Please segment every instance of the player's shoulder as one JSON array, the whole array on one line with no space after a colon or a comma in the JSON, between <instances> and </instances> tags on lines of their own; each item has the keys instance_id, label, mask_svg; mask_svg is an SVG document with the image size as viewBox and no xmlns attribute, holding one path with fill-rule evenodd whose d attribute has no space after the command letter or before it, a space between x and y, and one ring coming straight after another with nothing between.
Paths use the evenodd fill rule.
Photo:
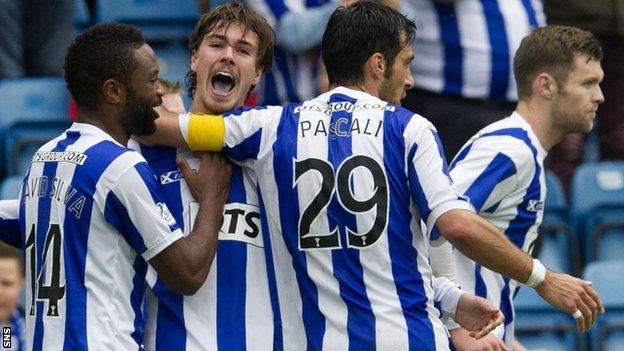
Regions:
<instances>
[{"instance_id":1,"label":"player's shoulder","mask_svg":"<svg viewBox=\"0 0 624 351\"><path fill-rule=\"evenodd\" d=\"M224 112L223 116L227 118L238 118L248 116L256 116L260 117L267 116L272 116L276 114L281 114L285 107L272 105L257 105L253 106L244 106L228 112Z\"/></svg>"},{"instance_id":2,"label":"player's shoulder","mask_svg":"<svg viewBox=\"0 0 624 351\"><path fill-rule=\"evenodd\" d=\"M384 125L391 127L393 126L401 130L403 137L415 137L426 131L432 131L437 132L436 128L433 125L425 116L420 115L400 106L389 105L388 114L384 119Z\"/></svg>"},{"instance_id":3,"label":"player's shoulder","mask_svg":"<svg viewBox=\"0 0 624 351\"><path fill-rule=\"evenodd\" d=\"M482 155L495 155L502 154L511 160L519 167L534 163L536 153L536 149L534 143L526 126L516 120L512 116L491 124L485 127L469 140L466 147L460 151L460 154L467 152Z\"/></svg>"}]
</instances>

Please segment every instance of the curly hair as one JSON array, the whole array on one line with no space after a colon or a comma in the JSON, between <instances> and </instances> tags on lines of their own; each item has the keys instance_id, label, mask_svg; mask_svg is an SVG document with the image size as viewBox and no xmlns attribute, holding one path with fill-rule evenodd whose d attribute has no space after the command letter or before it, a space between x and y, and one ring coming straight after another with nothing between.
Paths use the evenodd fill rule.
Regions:
<instances>
[{"instance_id":1,"label":"curly hair","mask_svg":"<svg viewBox=\"0 0 624 351\"><path fill-rule=\"evenodd\" d=\"M74 39L67 52L64 64L64 77L69 91L79 107L90 109L95 109L99 100L103 83L109 79L114 79L128 86L133 71L137 68L138 64L134 57L134 51L144 45L145 41L140 31L134 27L117 23L105 23L91 27Z\"/></svg>"}]
</instances>

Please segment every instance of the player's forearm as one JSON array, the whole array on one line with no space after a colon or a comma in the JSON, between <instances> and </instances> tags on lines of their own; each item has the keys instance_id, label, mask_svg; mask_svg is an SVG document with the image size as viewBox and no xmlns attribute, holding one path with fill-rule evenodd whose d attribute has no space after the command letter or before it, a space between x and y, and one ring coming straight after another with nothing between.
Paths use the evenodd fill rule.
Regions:
<instances>
[{"instance_id":1,"label":"player's forearm","mask_svg":"<svg viewBox=\"0 0 624 351\"><path fill-rule=\"evenodd\" d=\"M444 236L459 250L465 255L485 267L522 283L526 282L531 274L533 263L531 257L513 244L495 227L487 221L468 211L454 210L446 213L438 219L437 224Z\"/></svg>"},{"instance_id":2,"label":"player's forearm","mask_svg":"<svg viewBox=\"0 0 624 351\"><path fill-rule=\"evenodd\" d=\"M218 242L218 235L222 220L223 204L203 202L200 206L196 217L192 233L184 239L186 248L185 264L185 268L191 279L198 288L203 284L210 270L211 265L215 255Z\"/></svg>"},{"instance_id":3,"label":"player's forearm","mask_svg":"<svg viewBox=\"0 0 624 351\"><path fill-rule=\"evenodd\" d=\"M167 112L160 112L159 118L155 120L156 130L153 134L142 136L133 136L143 144L148 146L161 145L180 148L187 148L186 142L182 136L178 120L178 116L179 115Z\"/></svg>"}]
</instances>

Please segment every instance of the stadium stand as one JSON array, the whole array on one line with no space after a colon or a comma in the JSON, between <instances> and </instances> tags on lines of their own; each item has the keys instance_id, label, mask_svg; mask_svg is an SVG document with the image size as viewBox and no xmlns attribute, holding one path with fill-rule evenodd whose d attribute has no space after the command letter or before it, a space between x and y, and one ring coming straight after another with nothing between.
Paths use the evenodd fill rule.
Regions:
<instances>
[{"instance_id":1,"label":"stadium stand","mask_svg":"<svg viewBox=\"0 0 624 351\"><path fill-rule=\"evenodd\" d=\"M96 23L115 21L133 25L139 27L148 41L165 41L182 39L185 40L192 31L195 23L199 17L199 8L196 0L179 0L175 1L163 0L110 0L106 1L97 1L96 6Z\"/></svg>"},{"instance_id":2,"label":"stadium stand","mask_svg":"<svg viewBox=\"0 0 624 351\"><path fill-rule=\"evenodd\" d=\"M578 350L582 344L582 340L575 331L576 328L574 320L566 314L554 308L537 295L535 290L525 287L520 287L514 301L516 316L516 335L522 344L530 350L540 349L549 350Z\"/></svg>"},{"instance_id":3,"label":"stadium stand","mask_svg":"<svg viewBox=\"0 0 624 351\"><path fill-rule=\"evenodd\" d=\"M540 260L548 267L557 271L576 274L580 273L580 267L577 237L572 227L568 224L566 199L562 184L554 173L546 171L546 179L547 193L544 208L544 215L542 224L540 228L540 235L536 244L535 252Z\"/></svg>"},{"instance_id":4,"label":"stadium stand","mask_svg":"<svg viewBox=\"0 0 624 351\"><path fill-rule=\"evenodd\" d=\"M88 7L84 0L75 0L74 17L74 26L77 34L81 32L85 29L89 27L92 23Z\"/></svg>"},{"instance_id":5,"label":"stadium stand","mask_svg":"<svg viewBox=\"0 0 624 351\"><path fill-rule=\"evenodd\" d=\"M108 1L96 1L95 21L99 23L113 21L134 25L140 28L144 36L154 50L159 60L160 76L172 82L179 82L183 85L189 59L188 48L187 50L188 37L200 15L199 7L196 0L181 0L177 1L155 0L112 0ZM188 98L183 94L186 107L190 105Z\"/></svg>"},{"instance_id":6,"label":"stadium stand","mask_svg":"<svg viewBox=\"0 0 624 351\"><path fill-rule=\"evenodd\" d=\"M5 200L14 199L18 198L22 184L23 176L20 175L8 177L4 179L0 182L0 200Z\"/></svg>"},{"instance_id":7,"label":"stadium stand","mask_svg":"<svg viewBox=\"0 0 624 351\"><path fill-rule=\"evenodd\" d=\"M572 183L570 203L570 216L571 222L579 234L579 242L585 246L581 249L585 256L585 262L590 262L594 260L621 257L621 251L614 251L617 247L624 248L624 162L601 162L597 163L587 163L580 166L575 172Z\"/></svg>"},{"instance_id":8,"label":"stadium stand","mask_svg":"<svg viewBox=\"0 0 624 351\"><path fill-rule=\"evenodd\" d=\"M68 94L63 78L25 78L0 80L0 87L0 133L2 137L4 175L22 175L25 170L21 165L27 164L34 151L41 145L52 137L58 134L69 126L69 122L67 118L68 100Z\"/></svg>"},{"instance_id":9,"label":"stadium stand","mask_svg":"<svg viewBox=\"0 0 624 351\"><path fill-rule=\"evenodd\" d=\"M602 351L621 350L624 344L624 301L622 298L622 291L624 291L624 280L621 279L621 275L624 270L624 261L619 260L617 261L597 261L588 264L583 273L583 278L592 281L594 289L598 292L605 306L606 311L604 315L598 317L596 324L589 332L589 340L591 341L592 351Z\"/></svg>"}]
</instances>

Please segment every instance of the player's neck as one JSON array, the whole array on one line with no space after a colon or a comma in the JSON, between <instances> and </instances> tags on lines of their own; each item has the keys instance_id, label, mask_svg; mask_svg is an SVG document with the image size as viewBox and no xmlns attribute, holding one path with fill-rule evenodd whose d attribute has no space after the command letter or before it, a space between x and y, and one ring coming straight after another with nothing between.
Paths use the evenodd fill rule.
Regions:
<instances>
[{"instance_id":1,"label":"player's neck","mask_svg":"<svg viewBox=\"0 0 624 351\"><path fill-rule=\"evenodd\" d=\"M217 104L208 100L208 104L206 104L203 99L196 95L192 103L191 107L189 111L190 113L199 114L204 114L215 115L222 114L227 111L217 108L213 105L210 104ZM240 106L236 106L232 109L237 109L243 106L242 102Z\"/></svg>"},{"instance_id":2,"label":"player's neck","mask_svg":"<svg viewBox=\"0 0 624 351\"><path fill-rule=\"evenodd\" d=\"M365 84L336 84L330 85L329 89L332 90L336 88L341 86L352 90L361 91L373 96L378 97L379 97L379 88L373 85L364 83Z\"/></svg>"},{"instance_id":3,"label":"player's neck","mask_svg":"<svg viewBox=\"0 0 624 351\"><path fill-rule=\"evenodd\" d=\"M114 140L123 145L126 146L129 140L129 136L122 126L119 120L112 117L112 114L104 111L92 111L81 109L79 107L76 122L94 125L111 136Z\"/></svg>"},{"instance_id":4,"label":"player's neck","mask_svg":"<svg viewBox=\"0 0 624 351\"><path fill-rule=\"evenodd\" d=\"M553 126L548 106L543 104L524 101L519 101L516 108L516 112L530 125L534 133L537 137L542 147L547 151L557 144L563 139L563 135L558 129Z\"/></svg>"}]
</instances>

